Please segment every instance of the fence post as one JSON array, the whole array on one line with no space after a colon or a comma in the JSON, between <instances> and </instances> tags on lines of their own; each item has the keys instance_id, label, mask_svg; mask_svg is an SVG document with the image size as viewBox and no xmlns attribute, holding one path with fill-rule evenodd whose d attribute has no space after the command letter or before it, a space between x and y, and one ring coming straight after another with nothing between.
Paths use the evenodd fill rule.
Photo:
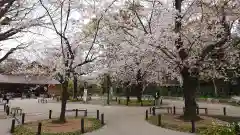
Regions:
<instances>
[{"instance_id":1,"label":"fence post","mask_svg":"<svg viewBox=\"0 0 240 135\"><path fill-rule=\"evenodd\" d=\"M161 116L162 118L161 114L158 114L158 126L161 126L162 125L161 120L162 119Z\"/></svg>"},{"instance_id":2,"label":"fence post","mask_svg":"<svg viewBox=\"0 0 240 135\"><path fill-rule=\"evenodd\" d=\"M81 133L82 133L86 132L84 130L84 118L82 118L81 121Z\"/></svg>"},{"instance_id":3,"label":"fence post","mask_svg":"<svg viewBox=\"0 0 240 135\"><path fill-rule=\"evenodd\" d=\"M10 132L13 133L14 133L15 127L15 119L13 119L12 122L11 128Z\"/></svg>"},{"instance_id":4,"label":"fence post","mask_svg":"<svg viewBox=\"0 0 240 135\"><path fill-rule=\"evenodd\" d=\"M226 107L223 107L223 111L225 117L226 115Z\"/></svg>"},{"instance_id":5,"label":"fence post","mask_svg":"<svg viewBox=\"0 0 240 135\"><path fill-rule=\"evenodd\" d=\"M52 110L49 110L49 119L53 118L52 117Z\"/></svg>"},{"instance_id":6,"label":"fence post","mask_svg":"<svg viewBox=\"0 0 240 135\"><path fill-rule=\"evenodd\" d=\"M176 112L176 107L174 105L173 109L173 113L175 116Z\"/></svg>"},{"instance_id":7,"label":"fence post","mask_svg":"<svg viewBox=\"0 0 240 135\"><path fill-rule=\"evenodd\" d=\"M205 108L205 115L209 114L208 113L208 108Z\"/></svg>"},{"instance_id":8,"label":"fence post","mask_svg":"<svg viewBox=\"0 0 240 135\"><path fill-rule=\"evenodd\" d=\"M101 114L101 124L104 125L104 114Z\"/></svg>"},{"instance_id":9,"label":"fence post","mask_svg":"<svg viewBox=\"0 0 240 135\"><path fill-rule=\"evenodd\" d=\"M78 115L78 109L76 109L75 112L75 116L77 119Z\"/></svg>"},{"instance_id":10,"label":"fence post","mask_svg":"<svg viewBox=\"0 0 240 135\"><path fill-rule=\"evenodd\" d=\"M86 118L87 114L87 110L84 111L84 115Z\"/></svg>"},{"instance_id":11,"label":"fence post","mask_svg":"<svg viewBox=\"0 0 240 135\"><path fill-rule=\"evenodd\" d=\"M151 107L150 106L149 112L151 115L152 111Z\"/></svg>"},{"instance_id":12,"label":"fence post","mask_svg":"<svg viewBox=\"0 0 240 135\"><path fill-rule=\"evenodd\" d=\"M145 119L148 120L148 110L146 110L146 112Z\"/></svg>"},{"instance_id":13,"label":"fence post","mask_svg":"<svg viewBox=\"0 0 240 135\"><path fill-rule=\"evenodd\" d=\"M24 126L25 120L25 113L23 113L22 116L22 123Z\"/></svg>"},{"instance_id":14,"label":"fence post","mask_svg":"<svg viewBox=\"0 0 240 135\"><path fill-rule=\"evenodd\" d=\"M153 112L152 112L154 116L156 115L155 108L154 106L152 109Z\"/></svg>"},{"instance_id":15,"label":"fence post","mask_svg":"<svg viewBox=\"0 0 240 135\"><path fill-rule=\"evenodd\" d=\"M38 128L37 135L41 135L42 123L40 121L38 124Z\"/></svg>"},{"instance_id":16,"label":"fence post","mask_svg":"<svg viewBox=\"0 0 240 135\"><path fill-rule=\"evenodd\" d=\"M99 121L99 110L97 110L97 118Z\"/></svg>"},{"instance_id":17,"label":"fence post","mask_svg":"<svg viewBox=\"0 0 240 135\"><path fill-rule=\"evenodd\" d=\"M193 120L191 120L192 131L190 132L195 133L195 121Z\"/></svg>"}]
</instances>

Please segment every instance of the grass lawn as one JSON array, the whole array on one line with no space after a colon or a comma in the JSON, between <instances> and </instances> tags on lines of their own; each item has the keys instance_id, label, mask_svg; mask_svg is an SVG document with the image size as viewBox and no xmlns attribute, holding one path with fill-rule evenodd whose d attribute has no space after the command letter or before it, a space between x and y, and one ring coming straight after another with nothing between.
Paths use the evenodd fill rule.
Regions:
<instances>
[{"instance_id":1,"label":"grass lawn","mask_svg":"<svg viewBox=\"0 0 240 135\"><path fill-rule=\"evenodd\" d=\"M47 120L38 121L26 123L27 124L17 126L13 135L36 135L38 127L38 123L41 122L42 122L42 134L40 135L77 135L81 134L81 119L84 117L73 118L67 118L67 122L62 124L62 123L55 122L57 121L57 119ZM85 132L90 132L99 128L102 126L99 120L98 120L94 118L84 118L85 125L84 128Z\"/></svg>"},{"instance_id":2,"label":"grass lawn","mask_svg":"<svg viewBox=\"0 0 240 135\"><path fill-rule=\"evenodd\" d=\"M191 132L192 126L190 121L185 121L180 118L180 115L164 114L162 114L162 123L161 127L173 130L184 132ZM196 121L195 125L196 129L196 133L199 133L204 130L214 122L221 123L226 123L227 125L227 122L217 119L216 119L212 117L205 116L201 116L201 120L197 121ZM157 115L155 116L150 116L148 120L149 123L156 125L158 125L158 117Z\"/></svg>"}]
</instances>

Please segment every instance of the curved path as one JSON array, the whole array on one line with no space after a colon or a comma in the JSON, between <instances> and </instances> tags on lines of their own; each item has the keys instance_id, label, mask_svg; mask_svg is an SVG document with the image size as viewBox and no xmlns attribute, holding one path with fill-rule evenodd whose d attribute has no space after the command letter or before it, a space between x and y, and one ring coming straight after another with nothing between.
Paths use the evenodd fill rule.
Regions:
<instances>
[{"instance_id":1,"label":"curved path","mask_svg":"<svg viewBox=\"0 0 240 135\"><path fill-rule=\"evenodd\" d=\"M190 133L183 133L170 130L161 128L150 124L144 120L145 114L145 110L148 108L142 107L135 107L113 106L92 105L88 104L71 103L67 104L67 108L72 109L76 108L81 109L79 108L84 108L88 109L89 115L96 115L96 110L99 109L101 113L105 113L105 119L106 125L102 128L98 130L94 131L90 133L86 133L86 135L167 135L190 135ZM57 117L59 115L60 105L59 103L53 103L41 104L37 103L36 99L27 99L23 100L15 100L11 101L11 106L18 106L23 108L24 112L27 112L26 117L26 121L32 121L37 120L44 119L48 118L48 110L51 109L53 110L53 117ZM0 119L0 135L10 135L9 130L11 123L11 119ZM200 106L206 106L210 108L216 108L218 111L224 106L219 104L217 105L202 103L200 103ZM164 102L168 102L170 105L174 105L180 107L183 105L183 101L176 101L164 100ZM229 113L233 112L239 115L240 109L232 106L227 106Z\"/></svg>"}]
</instances>

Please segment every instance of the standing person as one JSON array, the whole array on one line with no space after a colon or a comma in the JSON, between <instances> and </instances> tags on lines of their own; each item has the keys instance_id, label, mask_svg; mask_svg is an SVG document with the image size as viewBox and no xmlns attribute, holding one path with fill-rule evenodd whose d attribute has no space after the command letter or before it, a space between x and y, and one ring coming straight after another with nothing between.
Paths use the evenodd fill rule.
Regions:
<instances>
[{"instance_id":1,"label":"standing person","mask_svg":"<svg viewBox=\"0 0 240 135\"><path fill-rule=\"evenodd\" d=\"M6 94L6 99L8 105L9 103L10 96L7 96Z\"/></svg>"}]
</instances>

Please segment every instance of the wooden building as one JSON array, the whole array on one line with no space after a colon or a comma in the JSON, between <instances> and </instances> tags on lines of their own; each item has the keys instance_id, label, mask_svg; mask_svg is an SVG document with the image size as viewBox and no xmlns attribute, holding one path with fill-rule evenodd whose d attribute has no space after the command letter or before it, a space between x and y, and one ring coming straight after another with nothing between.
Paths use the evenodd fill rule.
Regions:
<instances>
[{"instance_id":1,"label":"wooden building","mask_svg":"<svg viewBox=\"0 0 240 135\"><path fill-rule=\"evenodd\" d=\"M40 76L22 75L14 75L0 74L0 93L12 93L21 95L23 93L34 93L37 95L45 93L51 93L53 92L49 92L54 88L55 93L56 92L61 90L52 87L57 85L60 83L56 80L45 76Z\"/></svg>"}]
</instances>

